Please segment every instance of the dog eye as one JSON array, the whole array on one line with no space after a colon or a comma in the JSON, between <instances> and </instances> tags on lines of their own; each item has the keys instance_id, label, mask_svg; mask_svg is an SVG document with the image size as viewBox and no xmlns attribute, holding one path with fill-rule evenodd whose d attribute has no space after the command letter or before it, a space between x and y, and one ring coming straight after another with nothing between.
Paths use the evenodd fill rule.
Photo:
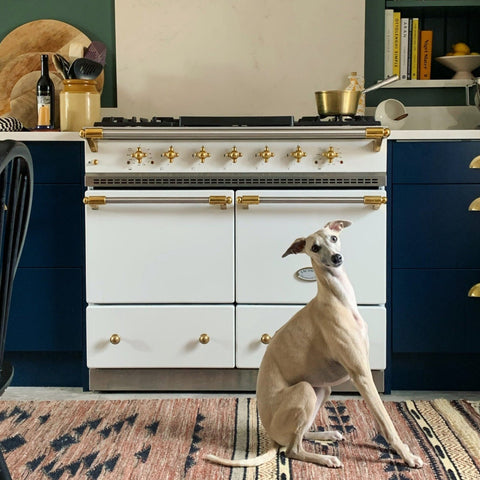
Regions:
<instances>
[{"instance_id":1,"label":"dog eye","mask_svg":"<svg viewBox=\"0 0 480 480\"><path fill-rule=\"evenodd\" d=\"M338 237L334 235L332 236L331 236L330 240L332 241L330 242L336 243L338 239Z\"/></svg>"},{"instance_id":2,"label":"dog eye","mask_svg":"<svg viewBox=\"0 0 480 480\"><path fill-rule=\"evenodd\" d=\"M311 251L315 252L315 253L319 251L322 248L319 245L315 244L313 244L311 248Z\"/></svg>"}]
</instances>

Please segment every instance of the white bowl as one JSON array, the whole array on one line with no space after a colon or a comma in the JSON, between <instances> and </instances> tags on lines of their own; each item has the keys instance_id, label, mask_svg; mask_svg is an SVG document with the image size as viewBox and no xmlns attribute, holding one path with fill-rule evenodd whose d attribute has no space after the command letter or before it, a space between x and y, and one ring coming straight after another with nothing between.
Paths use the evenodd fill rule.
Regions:
<instances>
[{"instance_id":1,"label":"white bowl","mask_svg":"<svg viewBox=\"0 0 480 480\"><path fill-rule=\"evenodd\" d=\"M379 121L381 125L392 129L401 129L406 121L407 111L403 103L395 99L388 99L379 103L375 111L375 120Z\"/></svg>"},{"instance_id":2,"label":"white bowl","mask_svg":"<svg viewBox=\"0 0 480 480\"><path fill-rule=\"evenodd\" d=\"M448 56L436 57L436 61L456 72L452 79L470 79L474 78L471 72L480 66L480 55L450 55Z\"/></svg>"}]
</instances>

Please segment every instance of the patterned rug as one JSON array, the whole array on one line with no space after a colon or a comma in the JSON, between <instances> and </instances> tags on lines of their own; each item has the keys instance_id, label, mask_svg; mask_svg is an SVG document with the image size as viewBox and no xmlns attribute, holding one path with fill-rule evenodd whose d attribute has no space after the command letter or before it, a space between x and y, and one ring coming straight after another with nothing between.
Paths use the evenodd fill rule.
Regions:
<instances>
[{"instance_id":1,"label":"patterned rug","mask_svg":"<svg viewBox=\"0 0 480 480\"><path fill-rule=\"evenodd\" d=\"M325 418L329 428L344 433L345 441L327 443L304 441L306 449L338 456L344 464L343 469L331 469L286 459L282 451L272 462L256 468L229 468L206 462L202 457L209 453L230 458L245 458L268 450L269 442L258 419L255 398L222 398L188 399L170 400L118 400L39 402L0 401L0 446L13 480L58 480L93 479L97 480L202 479L255 480L259 479L304 480L320 478L324 480L357 480L367 478L371 480L480 480L480 421L479 406L462 401L435 400L429 401L385 402L386 407L403 440L426 461L423 469L410 469L390 451L384 439L377 431L373 420L362 399L327 402ZM320 413L313 429L323 430Z\"/></svg>"}]
</instances>

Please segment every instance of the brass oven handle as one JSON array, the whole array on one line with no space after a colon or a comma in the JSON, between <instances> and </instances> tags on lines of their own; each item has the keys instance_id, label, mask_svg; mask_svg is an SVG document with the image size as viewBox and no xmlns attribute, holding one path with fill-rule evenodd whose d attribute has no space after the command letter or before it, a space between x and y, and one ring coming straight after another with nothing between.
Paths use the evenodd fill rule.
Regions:
<instances>
[{"instance_id":1,"label":"brass oven handle","mask_svg":"<svg viewBox=\"0 0 480 480\"><path fill-rule=\"evenodd\" d=\"M480 297L480 283L478 283L471 287L468 293L468 296L473 298L474 297Z\"/></svg>"},{"instance_id":2,"label":"brass oven handle","mask_svg":"<svg viewBox=\"0 0 480 480\"><path fill-rule=\"evenodd\" d=\"M215 196L195 197L118 197L96 196L87 196L83 198L83 203L90 206L95 209L100 205L113 204L202 204L219 205L224 208L232 203L232 197L228 196L214 195Z\"/></svg>"},{"instance_id":3,"label":"brass oven handle","mask_svg":"<svg viewBox=\"0 0 480 480\"><path fill-rule=\"evenodd\" d=\"M359 197L261 197L257 195L245 195L237 197L236 202L247 209L249 205L257 205L261 203L270 204L283 204L281 203L296 204L326 203L335 204L362 204L371 206L375 209L378 209L381 205L385 205L387 202L387 196L375 195Z\"/></svg>"}]
</instances>

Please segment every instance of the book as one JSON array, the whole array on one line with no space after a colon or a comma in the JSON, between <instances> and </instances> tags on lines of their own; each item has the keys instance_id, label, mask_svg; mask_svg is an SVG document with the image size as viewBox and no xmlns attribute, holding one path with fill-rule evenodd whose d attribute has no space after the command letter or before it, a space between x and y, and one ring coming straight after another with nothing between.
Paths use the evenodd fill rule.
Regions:
<instances>
[{"instance_id":1,"label":"book","mask_svg":"<svg viewBox=\"0 0 480 480\"><path fill-rule=\"evenodd\" d=\"M409 36L409 18L401 18L401 29L400 52L400 80L408 80L408 68Z\"/></svg>"},{"instance_id":2,"label":"book","mask_svg":"<svg viewBox=\"0 0 480 480\"><path fill-rule=\"evenodd\" d=\"M411 80L418 80L418 55L419 33L419 18L412 18L411 42Z\"/></svg>"},{"instance_id":3,"label":"book","mask_svg":"<svg viewBox=\"0 0 480 480\"><path fill-rule=\"evenodd\" d=\"M394 12L393 17L393 62L392 71L393 75L400 75L400 44L401 36L400 38L401 32L401 12Z\"/></svg>"},{"instance_id":4,"label":"book","mask_svg":"<svg viewBox=\"0 0 480 480\"><path fill-rule=\"evenodd\" d=\"M384 77L386 78L393 75L393 17L394 9L385 9L385 23L384 58Z\"/></svg>"},{"instance_id":5,"label":"book","mask_svg":"<svg viewBox=\"0 0 480 480\"><path fill-rule=\"evenodd\" d=\"M430 79L431 75L432 48L433 33L431 30L423 30L420 32L419 61L419 80L426 80Z\"/></svg>"}]
</instances>

